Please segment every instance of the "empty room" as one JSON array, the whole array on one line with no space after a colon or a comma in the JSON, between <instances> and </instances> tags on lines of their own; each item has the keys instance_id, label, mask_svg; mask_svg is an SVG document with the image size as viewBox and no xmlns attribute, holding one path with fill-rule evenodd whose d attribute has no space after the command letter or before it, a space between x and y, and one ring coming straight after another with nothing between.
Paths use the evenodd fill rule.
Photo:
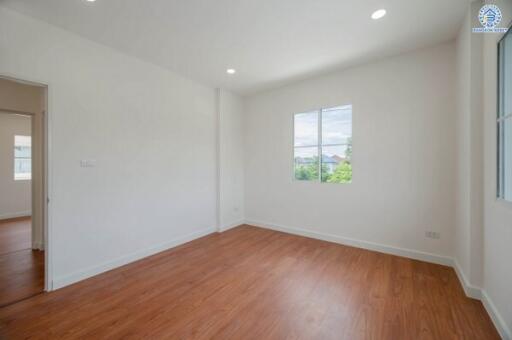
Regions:
<instances>
[{"instance_id":1,"label":"empty room","mask_svg":"<svg viewBox=\"0 0 512 340\"><path fill-rule=\"evenodd\" d=\"M0 339L512 339L512 31L512 0L314 0L148 0L0 0Z\"/></svg>"}]
</instances>

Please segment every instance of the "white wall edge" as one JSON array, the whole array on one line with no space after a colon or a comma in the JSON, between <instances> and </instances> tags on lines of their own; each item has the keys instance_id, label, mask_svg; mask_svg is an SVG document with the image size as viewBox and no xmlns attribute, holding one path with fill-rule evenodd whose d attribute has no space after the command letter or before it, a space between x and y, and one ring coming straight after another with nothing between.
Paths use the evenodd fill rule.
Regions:
<instances>
[{"instance_id":1,"label":"white wall edge","mask_svg":"<svg viewBox=\"0 0 512 340\"><path fill-rule=\"evenodd\" d=\"M289 227L265 222L250 220L246 220L246 224L252 225L258 227L279 231L283 232L312 238L355 247L408 258L442 265L453 266L453 260L451 257L434 254L415 250L396 247L372 242L355 239L324 233L315 232L300 228Z\"/></svg>"},{"instance_id":2,"label":"white wall edge","mask_svg":"<svg viewBox=\"0 0 512 340\"><path fill-rule=\"evenodd\" d=\"M497 330L501 337L505 340L512 340L512 332L508 327L505 321L500 314L497 309L490 297L485 290L481 290L481 300L486 310L494 324Z\"/></svg>"},{"instance_id":3,"label":"white wall edge","mask_svg":"<svg viewBox=\"0 0 512 340\"><path fill-rule=\"evenodd\" d=\"M201 230L182 237L179 237L156 246L143 249L121 257L115 260L109 261L97 266L95 266L67 275L55 278L52 283L52 290L59 289L105 272L142 259L188 242L215 232L218 230L214 227Z\"/></svg>"},{"instance_id":4,"label":"white wall edge","mask_svg":"<svg viewBox=\"0 0 512 340\"><path fill-rule=\"evenodd\" d=\"M32 215L31 211L21 211L23 212L8 213L0 214L0 220L15 218L22 217L29 217Z\"/></svg>"},{"instance_id":5,"label":"white wall edge","mask_svg":"<svg viewBox=\"0 0 512 340\"><path fill-rule=\"evenodd\" d=\"M482 300L482 292L481 288L471 285L469 281L464 273L457 260L458 259L454 259L453 262L453 267L464 290L466 295L471 298L475 299Z\"/></svg>"},{"instance_id":6,"label":"white wall edge","mask_svg":"<svg viewBox=\"0 0 512 340\"><path fill-rule=\"evenodd\" d=\"M226 225L221 226L220 231L220 232L224 232L226 231L242 225L245 224L245 219L244 221L243 219Z\"/></svg>"}]
</instances>

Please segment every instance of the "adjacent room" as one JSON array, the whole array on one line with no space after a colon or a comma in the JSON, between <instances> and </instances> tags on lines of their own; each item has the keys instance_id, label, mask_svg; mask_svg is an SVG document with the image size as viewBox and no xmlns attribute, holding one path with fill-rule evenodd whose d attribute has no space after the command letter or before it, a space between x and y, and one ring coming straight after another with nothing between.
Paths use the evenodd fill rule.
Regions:
<instances>
[{"instance_id":1,"label":"adjacent room","mask_svg":"<svg viewBox=\"0 0 512 340\"><path fill-rule=\"evenodd\" d=\"M175 1L163 0L0 0L0 339L512 339L512 43L512 0L316 0Z\"/></svg>"},{"instance_id":2,"label":"adjacent room","mask_svg":"<svg viewBox=\"0 0 512 340\"><path fill-rule=\"evenodd\" d=\"M42 116L44 111L45 93L42 87L34 86L0 77L0 243L0 308L43 292L44 288L44 262L43 197L42 130Z\"/></svg>"}]
</instances>

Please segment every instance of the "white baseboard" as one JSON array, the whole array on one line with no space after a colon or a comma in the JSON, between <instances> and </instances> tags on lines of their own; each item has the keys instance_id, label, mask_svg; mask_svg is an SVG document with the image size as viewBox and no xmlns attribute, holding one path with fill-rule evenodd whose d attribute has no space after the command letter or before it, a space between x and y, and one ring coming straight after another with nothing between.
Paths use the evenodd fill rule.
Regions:
<instances>
[{"instance_id":1,"label":"white baseboard","mask_svg":"<svg viewBox=\"0 0 512 340\"><path fill-rule=\"evenodd\" d=\"M44 244L41 242L33 242L32 245L32 249L37 250L44 251Z\"/></svg>"},{"instance_id":2,"label":"white baseboard","mask_svg":"<svg viewBox=\"0 0 512 340\"><path fill-rule=\"evenodd\" d=\"M325 233L321 233L299 228L285 226L264 222L251 220L247 220L246 224L287 233L313 238L340 244L379 252L394 255L400 256L423 261L438 264L449 266L453 266L453 259L450 257L414 250L396 247L372 242L349 238L339 236Z\"/></svg>"},{"instance_id":3,"label":"white baseboard","mask_svg":"<svg viewBox=\"0 0 512 340\"><path fill-rule=\"evenodd\" d=\"M289 227L259 221L249 220L242 220L235 223L221 227L220 232L226 231L243 224L247 224L259 227L312 238L365 249L409 258L453 267L467 296L476 299L480 299L491 318L501 337L506 340L512 340L512 334L506 323L499 313L488 294L483 290L470 284L457 261L450 257L424 252L371 242L311 231L305 229ZM216 232L216 228L209 228L167 242L157 246L135 252L112 261L64 276L54 279L52 283L53 290L61 288L102 273L155 254L169 249L203 236Z\"/></svg>"},{"instance_id":4,"label":"white baseboard","mask_svg":"<svg viewBox=\"0 0 512 340\"><path fill-rule=\"evenodd\" d=\"M207 235L216 232L216 228L208 228L206 229L183 236L150 248L140 250L131 254L123 256L115 260L109 261L105 263L82 270L76 272L71 274L55 278L52 283L52 290L56 290L102 273L130 263L183 244L193 240Z\"/></svg>"},{"instance_id":5,"label":"white baseboard","mask_svg":"<svg viewBox=\"0 0 512 340\"><path fill-rule=\"evenodd\" d=\"M455 258L453 261L453 267L463 288L466 295L471 298L481 300L482 298L482 293L481 288L471 285L464 272Z\"/></svg>"},{"instance_id":6,"label":"white baseboard","mask_svg":"<svg viewBox=\"0 0 512 340\"><path fill-rule=\"evenodd\" d=\"M246 220L245 224L254 226L283 232L341 244L365 249L409 258L442 265L453 267L463 288L466 295L471 298L481 300L492 320L501 337L506 340L512 340L512 334L506 323L496 308L494 304L486 292L480 288L470 284L466 276L456 260L450 257L430 253L407 249L371 242L311 231L304 229L278 225L266 222L251 220Z\"/></svg>"},{"instance_id":7,"label":"white baseboard","mask_svg":"<svg viewBox=\"0 0 512 340\"><path fill-rule=\"evenodd\" d=\"M482 290L481 295L481 300L487 312L491 318L501 337L505 340L512 340L512 331L508 328L507 324L498 311L496 307L490 297L485 290Z\"/></svg>"},{"instance_id":8,"label":"white baseboard","mask_svg":"<svg viewBox=\"0 0 512 340\"><path fill-rule=\"evenodd\" d=\"M223 232L228 230L239 226L244 224L245 222L245 220L239 220L239 221L222 226L221 227L219 231L219 232Z\"/></svg>"},{"instance_id":9,"label":"white baseboard","mask_svg":"<svg viewBox=\"0 0 512 340\"><path fill-rule=\"evenodd\" d=\"M7 213L0 214L0 220L15 218L22 217L29 217L32 215L31 211L21 211L23 212Z\"/></svg>"}]
</instances>

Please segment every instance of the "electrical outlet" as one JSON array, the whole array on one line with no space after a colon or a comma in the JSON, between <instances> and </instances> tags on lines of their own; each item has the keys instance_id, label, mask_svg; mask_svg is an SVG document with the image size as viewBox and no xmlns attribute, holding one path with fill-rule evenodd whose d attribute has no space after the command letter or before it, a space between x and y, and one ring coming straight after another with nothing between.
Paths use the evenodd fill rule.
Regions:
<instances>
[{"instance_id":1,"label":"electrical outlet","mask_svg":"<svg viewBox=\"0 0 512 340\"><path fill-rule=\"evenodd\" d=\"M425 234L426 237L429 238L436 239L440 239L440 233L438 232L430 231L426 231Z\"/></svg>"},{"instance_id":2,"label":"electrical outlet","mask_svg":"<svg viewBox=\"0 0 512 340\"><path fill-rule=\"evenodd\" d=\"M95 167L96 165L96 160L92 159L83 159L85 160L80 160L80 166L83 168L88 168Z\"/></svg>"}]
</instances>

